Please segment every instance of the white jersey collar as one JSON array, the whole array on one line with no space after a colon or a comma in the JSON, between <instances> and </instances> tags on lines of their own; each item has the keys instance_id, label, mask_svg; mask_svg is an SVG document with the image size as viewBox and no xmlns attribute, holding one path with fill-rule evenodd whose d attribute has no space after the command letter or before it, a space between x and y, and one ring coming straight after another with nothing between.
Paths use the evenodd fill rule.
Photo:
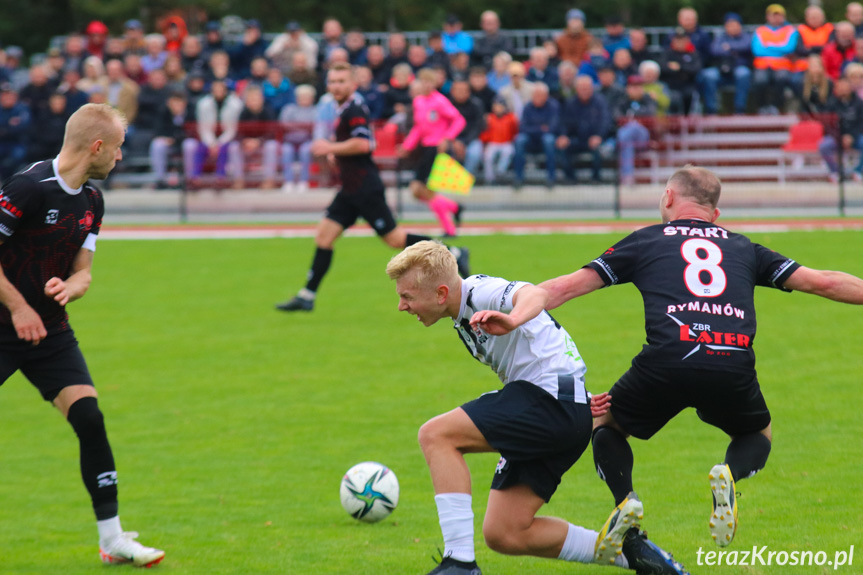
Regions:
<instances>
[{"instance_id":1,"label":"white jersey collar","mask_svg":"<svg viewBox=\"0 0 863 575\"><path fill-rule=\"evenodd\" d=\"M62 178L59 174L58 167L58 157L55 157L52 161L52 165L55 178L58 184L67 194L72 195L76 195L80 193L83 189L83 185L76 189L69 186Z\"/></svg>"}]
</instances>

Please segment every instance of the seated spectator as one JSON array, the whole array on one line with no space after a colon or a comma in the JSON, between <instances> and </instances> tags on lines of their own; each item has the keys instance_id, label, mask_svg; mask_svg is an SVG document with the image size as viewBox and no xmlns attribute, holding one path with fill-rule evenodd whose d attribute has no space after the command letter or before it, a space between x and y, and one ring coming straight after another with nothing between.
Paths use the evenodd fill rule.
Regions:
<instances>
[{"instance_id":1,"label":"seated spectator","mask_svg":"<svg viewBox=\"0 0 863 575\"><path fill-rule=\"evenodd\" d=\"M542 47L545 48L548 58L549 66L556 70L558 66L562 60L559 56L559 51L556 42L550 39L546 39L542 44Z\"/></svg>"},{"instance_id":2,"label":"seated spectator","mask_svg":"<svg viewBox=\"0 0 863 575\"><path fill-rule=\"evenodd\" d=\"M519 62L511 62L508 67L508 71L510 78L510 83L499 90L499 95L504 98L508 109L515 114L517 119L521 122L523 110L527 103L539 97L534 89L534 83L530 82L525 79L526 74L524 65Z\"/></svg>"},{"instance_id":3,"label":"seated spectator","mask_svg":"<svg viewBox=\"0 0 863 575\"><path fill-rule=\"evenodd\" d=\"M367 52L366 39L364 33L358 28L354 28L349 31L345 37L345 48L348 52L349 62L352 66L366 65L368 63L367 56Z\"/></svg>"},{"instance_id":4,"label":"seated spectator","mask_svg":"<svg viewBox=\"0 0 863 575\"><path fill-rule=\"evenodd\" d=\"M473 38L462 29L463 25L460 19L456 14L449 13L444 20L442 37L444 50L447 54L454 54L459 52L463 52L469 55L473 52Z\"/></svg>"},{"instance_id":5,"label":"seated spectator","mask_svg":"<svg viewBox=\"0 0 863 575\"><path fill-rule=\"evenodd\" d=\"M276 36L266 49L264 55L276 66L281 70L282 74L287 75L293 71L293 57L296 52L303 52L306 56L306 66L313 70L317 67L318 44L303 29L299 22L293 20L286 23L285 32Z\"/></svg>"},{"instance_id":6,"label":"seated spectator","mask_svg":"<svg viewBox=\"0 0 863 575\"><path fill-rule=\"evenodd\" d=\"M464 52L458 52L450 55L449 75L451 80L467 81L469 75L470 65L470 55Z\"/></svg>"},{"instance_id":7,"label":"seated spectator","mask_svg":"<svg viewBox=\"0 0 863 575\"><path fill-rule=\"evenodd\" d=\"M530 52L530 67L526 76L527 81L532 82L544 82L549 88L550 93L555 94L559 89L559 79L556 68L550 67L548 53L544 47L534 47Z\"/></svg>"},{"instance_id":8,"label":"seated spectator","mask_svg":"<svg viewBox=\"0 0 863 575\"><path fill-rule=\"evenodd\" d=\"M165 39L165 44L164 48L167 52L176 54L180 51L183 41L188 34L188 29L185 21L181 16L172 15L162 20L160 25L162 33Z\"/></svg>"},{"instance_id":9,"label":"seated spectator","mask_svg":"<svg viewBox=\"0 0 863 575\"><path fill-rule=\"evenodd\" d=\"M264 91L264 96L267 103L273 110L276 114L280 113L284 106L294 101L294 91L293 86L289 80L283 76L280 67L273 66L268 69L266 81L263 82L262 87Z\"/></svg>"},{"instance_id":10,"label":"seated spectator","mask_svg":"<svg viewBox=\"0 0 863 575\"><path fill-rule=\"evenodd\" d=\"M66 62L66 67L76 69L83 77L83 63L88 55L85 52L85 40L81 35L73 33L67 36L64 46L64 55ZM7 59L9 55L9 50L7 47Z\"/></svg>"},{"instance_id":11,"label":"seated spectator","mask_svg":"<svg viewBox=\"0 0 863 575\"><path fill-rule=\"evenodd\" d=\"M712 40L711 34L701 28L698 22L698 13L694 8L688 7L684 7L678 10L677 16L678 26L686 32L690 42L690 49L698 53L699 59L704 67L708 66L712 63L710 51Z\"/></svg>"},{"instance_id":12,"label":"seated spectator","mask_svg":"<svg viewBox=\"0 0 863 575\"><path fill-rule=\"evenodd\" d=\"M485 130L485 114L482 102L471 94L470 85L466 80L458 80L453 82L451 86L450 97L453 105L466 121L465 126L455 139L450 144L448 153L462 164L468 172L476 176L482 155L482 143L479 138L481 133Z\"/></svg>"},{"instance_id":13,"label":"seated spectator","mask_svg":"<svg viewBox=\"0 0 863 575\"><path fill-rule=\"evenodd\" d=\"M102 21L94 20L89 23L85 30L86 38L86 50L89 55L104 59L104 48L109 32L107 27Z\"/></svg>"},{"instance_id":14,"label":"seated spectator","mask_svg":"<svg viewBox=\"0 0 863 575\"><path fill-rule=\"evenodd\" d=\"M597 70L602 67L611 64L609 52L605 49L601 41L594 37L589 43L587 52L584 59L579 67L578 74L590 76L596 83L598 80Z\"/></svg>"},{"instance_id":15,"label":"seated spectator","mask_svg":"<svg viewBox=\"0 0 863 575\"><path fill-rule=\"evenodd\" d=\"M19 46L10 46L5 49L6 58L5 75L7 76L6 81L10 82L15 90L20 91L30 80L30 72L26 67L21 65L24 56L23 51Z\"/></svg>"},{"instance_id":16,"label":"seated spectator","mask_svg":"<svg viewBox=\"0 0 863 575\"><path fill-rule=\"evenodd\" d=\"M333 18L329 18L323 21L321 38L318 44L317 66L316 71L320 73L322 71L325 64L329 59L332 51L338 48L344 48L344 34L343 27L339 20Z\"/></svg>"},{"instance_id":17,"label":"seated spectator","mask_svg":"<svg viewBox=\"0 0 863 575\"><path fill-rule=\"evenodd\" d=\"M506 52L499 52L492 58L492 67L487 74L488 86L497 93L500 93L501 88L510 84L509 66L513 61L511 55Z\"/></svg>"},{"instance_id":18,"label":"seated spectator","mask_svg":"<svg viewBox=\"0 0 863 575\"><path fill-rule=\"evenodd\" d=\"M238 138L228 144L229 163L234 166L233 175L234 179L233 186L236 190L245 188L244 174L246 166L252 158L260 156L263 175L261 189L271 189L275 187L280 143L275 140L275 114L265 101L263 91L259 85L251 84L246 89L244 95L245 105L239 117Z\"/></svg>"},{"instance_id":19,"label":"seated spectator","mask_svg":"<svg viewBox=\"0 0 863 575\"><path fill-rule=\"evenodd\" d=\"M188 106L188 101L184 92L172 92L168 98L166 104L160 109L155 128L155 135L150 144L149 151L150 164L156 179L156 189L165 189L173 187L168 181L168 169L171 157L181 155L182 151L181 146L186 134L184 125L195 121L193 110Z\"/></svg>"},{"instance_id":20,"label":"seated spectator","mask_svg":"<svg viewBox=\"0 0 863 575\"><path fill-rule=\"evenodd\" d=\"M45 67L51 83L56 86L61 82L63 74L66 68L65 65L65 60L59 48L50 48L47 53ZM0 72L0 77L3 77L3 72ZM17 85L13 82L13 87ZM25 82L21 87L26 84Z\"/></svg>"},{"instance_id":21,"label":"seated spectator","mask_svg":"<svg viewBox=\"0 0 863 575\"><path fill-rule=\"evenodd\" d=\"M314 86L318 83L318 76L314 69L309 64L305 52L301 51L293 52L291 69L287 76L291 83L296 86L306 84Z\"/></svg>"},{"instance_id":22,"label":"seated spectator","mask_svg":"<svg viewBox=\"0 0 863 575\"><path fill-rule=\"evenodd\" d=\"M31 117L26 105L19 101L18 94L9 82L0 85L0 182L5 182L26 163L28 156L28 150L27 143L30 130Z\"/></svg>"},{"instance_id":23,"label":"seated spectator","mask_svg":"<svg viewBox=\"0 0 863 575\"><path fill-rule=\"evenodd\" d=\"M757 28L753 36L752 51L754 57L753 88L759 113L766 114L775 114L784 108L785 102L784 90L792 86L793 57L799 41L799 34L794 26L786 22L784 7L778 4L770 4L766 10L766 24Z\"/></svg>"},{"instance_id":24,"label":"seated spectator","mask_svg":"<svg viewBox=\"0 0 863 575\"><path fill-rule=\"evenodd\" d=\"M629 50L624 48L620 48L613 53L611 64L616 76L616 83L621 87L626 85L628 77L637 73L637 69L632 60Z\"/></svg>"},{"instance_id":25,"label":"seated spectator","mask_svg":"<svg viewBox=\"0 0 863 575\"><path fill-rule=\"evenodd\" d=\"M380 91L378 86L374 83L371 70L366 66L358 66L354 68L354 77L357 87L356 91L364 100L369 110L369 119L373 121L378 120L382 118L384 103L384 94Z\"/></svg>"},{"instance_id":26,"label":"seated spectator","mask_svg":"<svg viewBox=\"0 0 863 575\"><path fill-rule=\"evenodd\" d=\"M67 69L63 75L63 80L56 90L65 95L67 110L69 116L76 111L82 106L88 102L89 98L88 94L78 89L77 84L80 79L80 75L76 69Z\"/></svg>"},{"instance_id":27,"label":"seated spectator","mask_svg":"<svg viewBox=\"0 0 863 575\"><path fill-rule=\"evenodd\" d=\"M123 60L123 65L125 76L140 86L146 83L147 75L141 64L141 57L136 54L127 54Z\"/></svg>"},{"instance_id":28,"label":"seated spectator","mask_svg":"<svg viewBox=\"0 0 863 575\"><path fill-rule=\"evenodd\" d=\"M148 76L148 82L139 90L138 97L137 113L134 123L134 130L130 131L127 137L126 145L133 150L141 149L146 150L155 133L155 128L162 110L166 105L171 92L167 85L167 78L163 69L154 69Z\"/></svg>"},{"instance_id":29,"label":"seated spectator","mask_svg":"<svg viewBox=\"0 0 863 575\"><path fill-rule=\"evenodd\" d=\"M557 67L559 82L558 90L552 96L561 104L575 95L575 80L578 74L578 69L575 64L567 60L563 60Z\"/></svg>"},{"instance_id":30,"label":"seated spectator","mask_svg":"<svg viewBox=\"0 0 863 575\"><path fill-rule=\"evenodd\" d=\"M30 67L29 74L29 83L22 88L18 93L19 101L27 106L29 109L31 119L35 120L47 112L51 94L56 90L56 86L49 78L43 65L36 64Z\"/></svg>"},{"instance_id":31,"label":"seated spectator","mask_svg":"<svg viewBox=\"0 0 863 575\"><path fill-rule=\"evenodd\" d=\"M229 51L230 61L231 77L235 80L247 78L251 73L251 64L257 58L264 58L268 44L263 38L260 21L254 19L250 19L245 22L245 29L240 43L232 47Z\"/></svg>"},{"instance_id":32,"label":"seated spectator","mask_svg":"<svg viewBox=\"0 0 863 575\"><path fill-rule=\"evenodd\" d=\"M657 103L657 117L664 117L669 109L671 100L669 88L659 79L661 71L659 64L651 60L642 63L639 67L639 75L643 80L643 90Z\"/></svg>"},{"instance_id":33,"label":"seated spectator","mask_svg":"<svg viewBox=\"0 0 863 575\"><path fill-rule=\"evenodd\" d=\"M495 183L496 178L502 176L507 171L514 152L514 142L519 130L518 121L513 113L508 110L504 99L497 96L492 105L492 112L486 116L486 129L480 136L480 141L486 145L483 153L484 181L487 186Z\"/></svg>"},{"instance_id":34,"label":"seated spectator","mask_svg":"<svg viewBox=\"0 0 863 575\"><path fill-rule=\"evenodd\" d=\"M482 102L484 113L488 114L491 110L491 106L494 100L497 96L496 92L488 86L487 72L486 69L480 66L475 66L470 69L468 80L470 86L471 94Z\"/></svg>"},{"instance_id":35,"label":"seated spectator","mask_svg":"<svg viewBox=\"0 0 863 575\"><path fill-rule=\"evenodd\" d=\"M840 176L839 172L840 166L837 154L840 145L845 150L855 149L859 152L863 150L863 102L852 90L849 81L845 78L840 78L835 81L832 95L829 99L826 108L827 113L835 115L839 121L839 141L831 134L835 132L835 126L828 126L825 130L826 134L819 145L819 151L829 170L829 179L834 182L839 180ZM863 152L852 175L855 181L863 181Z\"/></svg>"},{"instance_id":36,"label":"seated spectator","mask_svg":"<svg viewBox=\"0 0 863 575\"><path fill-rule=\"evenodd\" d=\"M702 75L704 110L705 114L718 114L718 90L720 86L733 85L735 89L734 100L734 113L739 114L745 113L748 99L751 77L751 36L742 30L742 20L738 14L731 12L725 15L723 32L717 36L710 48L713 65L703 70Z\"/></svg>"},{"instance_id":37,"label":"seated spectator","mask_svg":"<svg viewBox=\"0 0 863 575\"><path fill-rule=\"evenodd\" d=\"M670 46L661 54L658 61L661 71L661 77L668 87L671 94L671 103L670 110L672 114L689 114L691 108L692 100L697 88L696 79L701 69L701 62L697 52L688 50L690 42L687 33L681 28L677 28L672 38Z\"/></svg>"},{"instance_id":38,"label":"seated spectator","mask_svg":"<svg viewBox=\"0 0 863 575\"><path fill-rule=\"evenodd\" d=\"M105 75L105 68L101 59L95 56L90 56L84 61L83 70L83 75L81 79L78 83L78 89L88 93L91 91L94 86L101 84Z\"/></svg>"},{"instance_id":39,"label":"seated spectator","mask_svg":"<svg viewBox=\"0 0 863 575\"><path fill-rule=\"evenodd\" d=\"M270 66L265 57L258 57L252 60L249 75L236 82L235 86L235 90L238 96L245 99L245 91L248 85L255 85L262 87L267 80Z\"/></svg>"},{"instance_id":40,"label":"seated spectator","mask_svg":"<svg viewBox=\"0 0 863 575\"><path fill-rule=\"evenodd\" d=\"M210 21L205 26L205 35L202 56L205 61L208 63L213 52L226 50L226 46L221 33L221 24L217 21Z\"/></svg>"},{"instance_id":41,"label":"seated spectator","mask_svg":"<svg viewBox=\"0 0 863 575\"><path fill-rule=\"evenodd\" d=\"M630 46L631 44L630 53L633 64L637 68L644 61L653 59L654 55L649 48L647 35L642 28L634 28L629 31Z\"/></svg>"},{"instance_id":42,"label":"seated spectator","mask_svg":"<svg viewBox=\"0 0 863 575\"><path fill-rule=\"evenodd\" d=\"M855 36L863 36L863 4L856 2L849 2L846 7L846 12L845 19L850 22L855 26Z\"/></svg>"},{"instance_id":43,"label":"seated spectator","mask_svg":"<svg viewBox=\"0 0 863 575\"><path fill-rule=\"evenodd\" d=\"M393 70L388 90L384 93L383 118L389 118L397 113L404 113L406 106L410 105L412 99L409 93L409 86L414 77L410 64L402 63L395 66Z\"/></svg>"},{"instance_id":44,"label":"seated spectator","mask_svg":"<svg viewBox=\"0 0 863 575\"><path fill-rule=\"evenodd\" d=\"M849 81L853 92L856 93L859 98L863 99L863 64L855 63L850 63L845 70L845 76Z\"/></svg>"},{"instance_id":45,"label":"seated spectator","mask_svg":"<svg viewBox=\"0 0 863 575\"><path fill-rule=\"evenodd\" d=\"M624 97L618 104L612 115L616 124L621 125L617 132L616 141L619 154L619 169L621 184L626 185L631 185L635 183L634 173L635 151L648 143L650 138L649 128L641 122L650 121L657 116L657 107L655 101L643 91L644 80L639 76L631 76L628 80Z\"/></svg>"},{"instance_id":46,"label":"seated spectator","mask_svg":"<svg viewBox=\"0 0 863 575\"><path fill-rule=\"evenodd\" d=\"M810 5L805 9L804 16L804 23L799 25L797 29L800 36L800 41L798 46L797 53L801 58L797 63L808 62L808 56L812 54L821 54L824 47L830 40L833 34L834 26L832 23L826 22L826 17L822 7L815 5ZM798 65L797 71L805 71L805 65Z\"/></svg>"},{"instance_id":47,"label":"seated spectator","mask_svg":"<svg viewBox=\"0 0 863 575\"><path fill-rule=\"evenodd\" d=\"M106 75L98 84L106 98L106 102L123 113L130 126L134 126L138 109L138 98L141 88L125 75L123 63L117 60L110 60L106 66Z\"/></svg>"},{"instance_id":48,"label":"seated spectator","mask_svg":"<svg viewBox=\"0 0 863 575\"><path fill-rule=\"evenodd\" d=\"M835 27L835 39L824 46L821 55L824 64L824 68L829 77L834 81L840 77L842 68L846 61L852 60L855 56L855 43L854 26L849 22L843 21L837 23Z\"/></svg>"},{"instance_id":49,"label":"seated spectator","mask_svg":"<svg viewBox=\"0 0 863 575\"><path fill-rule=\"evenodd\" d=\"M168 53L165 49L165 37L157 33L153 33L145 36L146 54L141 57L141 65L145 73L149 74L151 71L163 68Z\"/></svg>"},{"instance_id":50,"label":"seated spectator","mask_svg":"<svg viewBox=\"0 0 863 575\"><path fill-rule=\"evenodd\" d=\"M443 67L449 77L450 63L450 55L444 49L442 34L440 31L433 31L429 33L428 40L429 46L427 60L429 67L439 66Z\"/></svg>"},{"instance_id":51,"label":"seated spectator","mask_svg":"<svg viewBox=\"0 0 863 575\"><path fill-rule=\"evenodd\" d=\"M168 87L170 92L180 91L184 89L187 73L182 66L181 56L176 53L171 53L166 60L164 68Z\"/></svg>"},{"instance_id":52,"label":"seated spectator","mask_svg":"<svg viewBox=\"0 0 863 575\"><path fill-rule=\"evenodd\" d=\"M403 33L395 32L390 34L388 41L388 53L384 60L382 74L384 79L383 83L389 83L393 70L398 64L407 63L407 42Z\"/></svg>"},{"instance_id":53,"label":"seated spectator","mask_svg":"<svg viewBox=\"0 0 863 575\"><path fill-rule=\"evenodd\" d=\"M515 175L514 186L517 190L522 187L524 180L524 170L528 153L540 153L544 154L546 168L546 187L552 188L556 179L556 164L555 137L558 132L560 119L560 107L555 99L550 98L547 84L540 83L530 84L531 98L524 106L522 115L519 122L520 130L514 141L515 148L513 161Z\"/></svg>"},{"instance_id":54,"label":"seated spectator","mask_svg":"<svg viewBox=\"0 0 863 575\"><path fill-rule=\"evenodd\" d=\"M230 91L234 89L234 80L231 74L230 57L226 51L215 51L210 56L208 69L205 71L207 84L209 85L216 81L224 82Z\"/></svg>"},{"instance_id":55,"label":"seated spectator","mask_svg":"<svg viewBox=\"0 0 863 575\"><path fill-rule=\"evenodd\" d=\"M386 75L390 72L385 68L385 53L382 45L373 44L367 48L367 54L368 66L372 73L374 83L379 86L385 86L389 80Z\"/></svg>"},{"instance_id":56,"label":"seated spectator","mask_svg":"<svg viewBox=\"0 0 863 575\"><path fill-rule=\"evenodd\" d=\"M591 166L593 182L601 181L602 157L600 147L612 130L611 114L603 97L595 93L592 79L587 76L579 76L575 82L576 96L568 100L561 109L560 134L555 143L556 148L562 152L562 165L565 176L571 182L577 181L572 158L579 153L589 153L592 158Z\"/></svg>"},{"instance_id":57,"label":"seated spectator","mask_svg":"<svg viewBox=\"0 0 863 575\"><path fill-rule=\"evenodd\" d=\"M284 130L284 139L282 149L282 161L284 181L283 191L287 192L308 190L308 186L312 156L310 151L314 133L314 127L318 119L315 105L316 89L310 85L299 85L295 90L296 103L285 106L279 116L279 120ZM297 159L300 163L299 175L295 174L294 163Z\"/></svg>"},{"instance_id":58,"label":"seated spectator","mask_svg":"<svg viewBox=\"0 0 863 575\"><path fill-rule=\"evenodd\" d=\"M832 83L824 67L823 61L818 54L811 54L808 58L809 62L806 70L804 76L800 102L801 111L808 114L815 115L824 113L828 101L833 91Z\"/></svg>"},{"instance_id":59,"label":"seated spectator","mask_svg":"<svg viewBox=\"0 0 863 575\"><path fill-rule=\"evenodd\" d=\"M425 48L419 45L413 45L408 48L407 59L414 73L427 66L427 53Z\"/></svg>"},{"instance_id":60,"label":"seated spectator","mask_svg":"<svg viewBox=\"0 0 863 575\"><path fill-rule=\"evenodd\" d=\"M605 19L605 33L602 38L602 45L609 54L613 54L618 49L623 48L628 49L631 47L628 35L621 17L613 14Z\"/></svg>"},{"instance_id":61,"label":"seated spectator","mask_svg":"<svg viewBox=\"0 0 863 575\"><path fill-rule=\"evenodd\" d=\"M486 69L490 69L492 65L492 59L498 52L502 52L512 53L514 49L512 39L500 32L500 20L498 14L492 10L486 10L480 16L480 27L482 32L475 41L472 54L472 63L483 67Z\"/></svg>"},{"instance_id":62,"label":"seated spectator","mask_svg":"<svg viewBox=\"0 0 863 575\"><path fill-rule=\"evenodd\" d=\"M845 71L850 64L854 63L863 64L863 38L856 38L854 42L855 50L854 56L851 60L846 60L843 64L841 75L845 75Z\"/></svg>"},{"instance_id":63,"label":"seated spectator","mask_svg":"<svg viewBox=\"0 0 863 575\"><path fill-rule=\"evenodd\" d=\"M122 38L108 38L105 46L104 61L112 59L118 59L122 60L126 54L125 49L125 45Z\"/></svg>"},{"instance_id":64,"label":"seated spectator","mask_svg":"<svg viewBox=\"0 0 863 575\"><path fill-rule=\"evenodd\" d=\"M123 35L120 39L123 43L123 53L134 53L143 56L146 52L146 44L144 40L144 31L142 23L136 19L130 19L125 22Z\"/></svg>"},{"instance_id":65,"label":"seated spectator","mask_svg":"<svg viewBox=\"0 0 863 575\"><path fill-rule=\"evenodd\" d=\"M598 73L599 77L598 91L606 101L609 110L613 113L624 99L626 95L625 90L617 82L618 77L613 68L607 66L600 68ZM643 92L643 79L640 85ZM637 75L631 75L630 78L638 77L640 79Z\"/></svg>"},{"instance_id":66,"label":"seated spectator","mask_svg":"<svg viewBox=\"0 0 863 575\"><path fill-rule=\"evenodd\" d=\"M592 35L585 28L586 17L583 11L574 8L567 11L566 16L566 28L556 39L560 60L568 61L577 66L580 65L587 51Z\"/></svg>"},{"instance_id":67,"label":"seated spectator","mask_svg":"<svg viewBox=\"0 0 863 575\"><path fill-rule=\"evenodd\" d=\"M243 101L229 90L227 83L221 79L214 79L211 84L209 94L198 101L195 112L195 118L197 130L197 138L188 138L183 141L184 174L187 182L197 179L202 172L207 158L215 160L217 177L222 181L226 177L228 164L228 146L236 138L239 118L244 106Z\"/></svg>"},{"instance_id":68,"label":"seated spectator","mask_svg":"<svg viewBox=\"0 0 863 575\"><path fill-rule=\"evenodd\" d=\"M207 95L204 72L195 70L188 74L185 88L185 92L187 97L187 105L192 114L196 110L197 104L200 99Z\"/></svg>"}]
</instances>

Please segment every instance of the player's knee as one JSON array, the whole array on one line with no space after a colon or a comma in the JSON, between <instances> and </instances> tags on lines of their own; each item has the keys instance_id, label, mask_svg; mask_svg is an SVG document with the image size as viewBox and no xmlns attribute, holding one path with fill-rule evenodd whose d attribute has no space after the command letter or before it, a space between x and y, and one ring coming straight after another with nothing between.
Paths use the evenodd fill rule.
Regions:
<instances>
[{"instance_id":1,"label":"player's knee","mask_svg":"<svg viewBox=\"0 0 863 575\"><path fill-rule=\"evenodd\" d=\"M520 537L505 526L497 523L485 522L483 525L483 534L486 545L491 549L499 553L510 555L518 555L524 552L524 543Z\"/></svg>"},{"instance_id":2,"label":"player's knee","mask_svg":"<svg viewBox=\"0 0 863 575\"><path fill-rule=\"evenodd\" d=\"M418 440L422 450L425 452L439 445L446 443L446 433L445 426L441 424L440 420L436 418L428 421L420 427L418 435Z\"/></svg>"},{"instance_id":3,"label":"player's knee","mask_svg":"<svg viewBox=\"0 0 863 575\"><path fill-rule=\"evenodd\" d=\"M96 435L103 435L105 429L104 418L102 413L98 406L97 398L93 397L84 397L73 403L68 412L67 419L79 437L86 437Z\"/></svg>"}]
</instances>

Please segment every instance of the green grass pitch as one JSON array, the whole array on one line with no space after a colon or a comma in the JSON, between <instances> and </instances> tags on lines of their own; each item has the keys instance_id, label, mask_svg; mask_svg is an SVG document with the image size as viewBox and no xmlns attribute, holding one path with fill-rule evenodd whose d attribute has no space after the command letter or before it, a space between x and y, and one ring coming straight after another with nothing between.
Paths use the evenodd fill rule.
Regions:
<instances>
[{"instance_id":1,"label":"green grass pitch","mask_svg":"<svg viewBox=\"0 0 863 575\"><path fill-rule=\"evenodd\" d=\"M314 314L278 314L272 306L300 288L314 248L311 239L136 242L102 241L95 259L94 282L86 298L70 306L71 317L98 387L119 470L121 515L125 529L140 531L143 543L166 549L167 558L156 570L166 574L424 574L434 566L429 556L442 545L430 481L415 435L422 422L498 386L495 374L468 356L446 320L426 330L411 316L398 313L394 285L383 273L391 252L374 238L346 238L339 243ZM740 526L732 550L766 546L775 551L840 551L856 545L855 563L836 572L863 573L861 376L860 339L863 310L810 296L758 289L759 324L756 346L760 379L774 418L774 448L766 470L740 484ZM17 375L0 389L0 574L107 574L99 561L92 512L77 470L77 442L69 426ZM696 573L809 575L834 572L832 567L698 567L695 552L716 549L705 526L711 502L705 474L723 456L728 439L687 411L649 442L635 441L635 485L645 503L648 534ZM641 299L632 285L603 290L566 305L554 314L573 336L588 366L588 389L604 392L626 368L644 339ZM474 271L536 282L577 269L622 236L475 236L462 241L473 250ZM341 476L352 464L373 459L392 467L401 482L401 501L393 516L377 525L360 524L342 511L337 493ZM845 270L863 276L863 232L752 234L756 240L811 267ZM480 527L496 455L468 456L474 483L478 561L486 574L615 573L615 569L498 555L483 546ZM546 512L598 530L612 508L611 495L594 473L590 450L568 473Z\"/></svg>"}]
</instances>

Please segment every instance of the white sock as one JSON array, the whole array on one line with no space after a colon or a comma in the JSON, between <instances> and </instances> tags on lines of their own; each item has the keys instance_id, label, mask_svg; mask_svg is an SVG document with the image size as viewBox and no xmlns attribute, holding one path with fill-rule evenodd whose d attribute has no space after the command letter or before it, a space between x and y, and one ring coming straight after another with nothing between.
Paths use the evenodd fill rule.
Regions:
<instances>
[{"instance_id":1,"label":"white sock","mask_svg":"<svg viewBox=\"0 0 863 575\"><path fill-rule=\"evenodd\" d=\"M97 521L97 525L100 542L106 542L111 540L122 532L119 516L114 517L109 519Z\"/></svg>"},{"instance_id":2,"label":"white sock","mask_svg":"<svg viewBox=\"0 0 863 575\"><path fill-rule=\"evenodd\" d=\"M449 556L458 561L471 562L475 560L473 513L471 508L472 498L470 494L458 493L446 493L435 496L435 501L438 509L439 519L445 546L444 557Z\"/></svg>"},{"instance_id":3,"label":"white sock","mask_svg":"<svg viewBox=\"0 0 863 575\"><path fill-rule=\"evenodd\" d=\"M299 290L298 295L300 298L313 301L315 300L316 292L313 292L304 287Z\"/></svg>"},{"instance_id":4,"label":"white sock","mask_svg":"<svg viewBox=\"0 0 863 575\"><path fill-rule=\"evenodd\" d=\"M564 544L558 558L562 560L583 563L593 563L595 546L598 535L596 531L590 530L570 523ZM615 565L626 567L626 560L621 555L615 561Z\"/></svg>"}]
</instances>

